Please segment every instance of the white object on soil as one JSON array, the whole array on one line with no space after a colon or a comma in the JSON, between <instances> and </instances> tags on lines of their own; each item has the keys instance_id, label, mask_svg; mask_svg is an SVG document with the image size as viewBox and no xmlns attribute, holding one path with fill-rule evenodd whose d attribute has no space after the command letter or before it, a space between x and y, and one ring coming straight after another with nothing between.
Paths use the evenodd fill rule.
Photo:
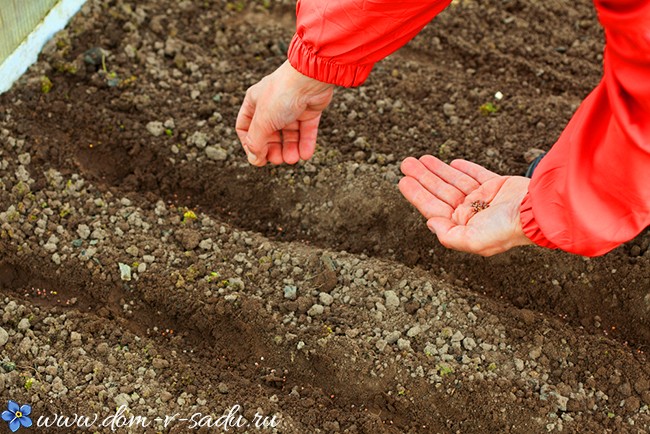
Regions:
<instances>
[{"instance_id":1,"label":"white object on soil","mask_svg":"<svg viewBox=\"0 0 650 434\"><path fill-rule=\"evenodd\" d=\"M13 52L5 61L0 64L0 94L10 89L11 85L36 61L41 50L47 41L49 41L55 34L66 26L69 21L78 11L85 2L85 0L60 0L48 13L45 17Z\"/></svg>"}]
</instances>

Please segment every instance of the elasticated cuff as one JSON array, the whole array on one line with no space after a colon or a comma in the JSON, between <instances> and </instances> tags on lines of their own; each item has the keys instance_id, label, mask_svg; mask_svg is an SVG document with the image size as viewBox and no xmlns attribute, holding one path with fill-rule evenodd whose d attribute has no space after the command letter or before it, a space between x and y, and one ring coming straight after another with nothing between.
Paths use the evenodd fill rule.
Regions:
<instances>
[{"instance_id":1,"label":"elasticated cuff","mask_svg":"<svg viewBox=\"0 0 650 434\"><path fill-rule=\"evenodd\" d=\"M532 202L529 193L527 193L520 206L520 216L522 228L525 235L534 243L542 247L553 249L557 249L557 246L546 238L541 230L534 217L534 214L532 208Z\"/></svg>"},{"instance_id":2,"label":"elasticated cuff","mask_svg":"<svg viewBox=\"0 0 650 434\"><path fill-rule=\"evenodd\" d=\"M319 57L311 48L304 44L304 43L297 33L292 40L288 52L288 60L295 69L304 75L315 79L319 81L345 87L352 87L361 85L368 77L374 65L375 64L365 64L359 65L338 63L330 58Z\"/></svg>"}]
</instances>

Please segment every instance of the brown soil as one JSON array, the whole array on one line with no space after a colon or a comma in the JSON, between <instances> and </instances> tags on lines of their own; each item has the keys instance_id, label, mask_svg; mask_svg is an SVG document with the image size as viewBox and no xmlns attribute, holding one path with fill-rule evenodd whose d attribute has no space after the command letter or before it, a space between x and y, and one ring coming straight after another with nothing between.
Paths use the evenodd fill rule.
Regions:
<instances>
[{"instance_id":1,"label":"brown soil","mask_svg":"<svg viewBox=\"0 0 650 434\"><path fill-rule=\"evenodd\" d=\"M232 127L246 88L281 63L291 34L292 6L279 1L266 8L258 2L93 1L49 47L31 72L8 94L0 96L0 129L24 143L31 156L32 193L48 189L47 169L56 169L67 179L76 174L96 188L96 197L127 198L152 217L159 199L173 209L186 207L217 222L213 238L219 237L219 225L251 235L253 242L223 249L224 262L233 262L237 252L256 253L265 242L300 259L300 267L319 279L296 278L296 284L330 292L343 283L320 259L323 252L334 252L390 275L388 282L397 285L404 273L459 292L470 307L479 304L499 320L511 341L525 347L539 338L574 349L564 365L547 354L538 363L547 367L555 384L590 384L608 394L612 409L593 411L585 403L565 410L575 422L565 422L564 432L644 432L648 427L630 425L627 419L647 411L649 371L644 352L650 347L650 235L648 231L603 257L590 259L534 248L521 248L488 259L450 251L442 247L396 189L397 165L405 157L432 153L446 160L463 157L503 174L523 174L528 164L524 155L532 148L549 149L580 102L600 79L603 38L591 3L585 0L572 4L517 0L480 2L462 1L443 13L408 46L379 64L364 87L338 91L324 118L315 160L295 167L252 168L246 164ZM4 237L0 254L0 295L28 301L46 315L67 312L83 333L104 337L110 346L147 334L160 323L175 331L175 337L148 336L158 354L174 361L178 373L167 372L172 395L213 385L207 397L221 396L214 389L219 382L229 385L228 401L268 408L268 396L277 395L276 409L292 421L278 432L546 432L550 406L519 382L444 381L436 388L423 378L413 378L391 359L381 377L362 337L346 339L345 330L372 319L374 302L328 310L324 320L313 320L302 310L300 340L323 338L324 324L336 335L325 351L295 352L296 342L277 344L276 336L286 336L281 315L301 308L301 302L243 293L235 304L221 298L208 304L168 290L176 284L173 267L142 276L132 287L122 283L113 268L106 278L93 262L64 271L47 258L38 242L22 244ZM205 131L229 154L225 161L210 161L187 140L198 130ZM284 275L259 272L246 277L246 288L264 288L265 278L282 289ZM182 231L168 238L153 234L151 251L180 243L188 251ZM105 68L84 62L84 53L95 46L109 51ZM101 218L95 213L67 215L63 226L73 234L79 224ZM167 132L156 138L146 129L148 122L174 119ZM0 191L0 212L15 202L8 182ZM119 261L119 243L98 260L105 266ZM34 288L58 291L57 299L24 295ZM59 403L62 409L84 408L72 397ZM45 94L40 83L44 74L53 82L52 90ZM487 115L478 108L490 101L499 109ZM136 301L128 316L122 307L129 298ZM199 253L178 260L189 268ZM388 392L406 384L408 396Z\"/></svg>"}]
</instances>

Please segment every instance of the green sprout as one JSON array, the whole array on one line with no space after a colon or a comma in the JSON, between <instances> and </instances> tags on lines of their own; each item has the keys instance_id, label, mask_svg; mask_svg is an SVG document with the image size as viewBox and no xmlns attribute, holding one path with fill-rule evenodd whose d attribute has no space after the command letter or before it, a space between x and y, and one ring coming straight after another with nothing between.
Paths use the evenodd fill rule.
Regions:
<instances>
[{"instance_id":1,"label":"green sprout","mask_svg":"<svg viewBox=\"0 0 650 434\"><path fill-rule=\"evenodd\" d=\"M33 385L35 381L36 380L32 377L26 379L24 386L26 390L30 390Z\"/></svg>"},{"instance_id":2,"label":"green sprout","mask_svg":"<svg viewBox=\"0 0 650 434\"><path fill-rule=\"evenodd\" d=\"M479 110L481 114L486 116L496 112L498 111L498 107L496 107L492 102L488 102L480 106Z\"/></svg>"},{"instance_id":3,"label":"green sprout","mask_svg":"<svg viewBox=\"0 0 650 434\"><path fill-rule=\"evenodd\" d=\"M220 273L212 271L209 276L206 276L206 280L207 282L211 282L213 280L218 278Z\"/></svg>"},{"instance_id":4,"label":"green sprout","mask_svg":"<svg viewBox=\"0 0 650 434\"><path fill-rule=\"evenodd\" d=\"M41 76L41 90L43 94L46 94L50 92L53 87L53 84L49 77L45 76Z\"/></svg>"},{"instance_id":5,"label":"green sprout","mask_svg":"<svg viewBox=\"0 0 650 434\"><path fill-rule=\"evenodd\" d=\"M197 218L197 216L194 211L190 210L184 211L182 223L186 223L189 220L196 220Z\"/></svg>"},{"instance_id":6,"label":"green sprout","mask_svg":"<svg viewBox=\"0 0 650 434\"><path fill-rule=\"evenodd\" d=\"M446 376L450 374L454 373L454 369L449 365L445 364L441 365L438 365L438 371L440 376L444 378Z\"/></svg>"},{"instance_id":7,"label":"green sprout","mask_svg":"<svg viewBox=\"0 0 650 434\"><path fill-rule=\"evenodd\" d=\"M226 6L227 10L231 11L234 10L237 12L242 12L245 8L245 3L241 0L239 0L234 3L227 3Z\"/></svg>"}]
</instances>

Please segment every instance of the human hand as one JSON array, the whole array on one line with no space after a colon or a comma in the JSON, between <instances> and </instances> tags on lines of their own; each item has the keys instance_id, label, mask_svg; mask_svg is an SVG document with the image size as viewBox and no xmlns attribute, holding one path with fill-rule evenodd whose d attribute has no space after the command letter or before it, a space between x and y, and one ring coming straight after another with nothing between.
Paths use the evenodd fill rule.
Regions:
<instances>
[{"instance_id":1,"label":"human hand","mask_svg":"<svg viewBox=\"0 0 650 434\"><path fill-rule=\"evenodd\" d=\"M281 67L248 89L236 121L236 131L251 164L263 167L268 161L275 165L284 163L295 164L301 159L306 160L312 157L315 151L318 127L322 112L328 105L332 98L334 86L308 77L298 72L287 60Z\"/></svg>"},{"instance_id":2,"label":"human hand","mask_svg":"<svg viewBox=\"0 0 650 434\"><path fill-rule=\"evenodd\" d=\"M528 190L529 179L517 176L500 176L474 163L464 160L455 160L449 165L430 155L426 155L418 159L410 157L402 162L401 169L405 176L399 183L399 189L408 201L412 203L427 220L428 228L436 234L441 244L452 249L489 256L506 251L515 246L533 244L525 235L521 227L519 207Z\"/></svg>"}]
</instances>

